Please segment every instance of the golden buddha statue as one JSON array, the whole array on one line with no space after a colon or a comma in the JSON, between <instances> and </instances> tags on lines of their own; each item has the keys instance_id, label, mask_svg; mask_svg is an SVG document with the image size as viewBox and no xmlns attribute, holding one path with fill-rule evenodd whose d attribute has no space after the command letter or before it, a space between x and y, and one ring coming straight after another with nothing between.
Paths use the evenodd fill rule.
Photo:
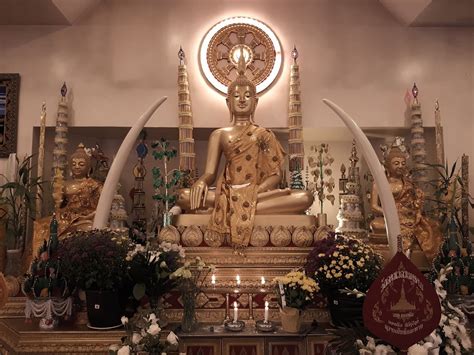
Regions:
<instances>
[{"instance_id":1,"label":"golden buddha statue","mask_svg":"<svg viewBox=\"0 0 474 355\"><path fill-rule=\"evenodd\" d=\"M424 195L423 191L415 186L411 178L407 165L408 153L404 145L403 138L396 137L390 148L385 151L385 156L384 163L388 180L394 197L398 212L400 223L404 252L411 252L417 243L427 258L430 263L438 253L443 238L441 234L439 224L423 215ZM371 208L375 215L375 217L370 226L373 233L378 234L385 234L385 223L376 185L374 183L372 188L371 203Z\"/></svg>"},{"instance_id":2,"label":"golden buddha statue","mask_svg":"<svg viewBox=\"0 0 474 355\"><path fill-rule=\"evenodd\" d=\"M222 235L230 235L231 244L235 246L247 246L252 233L255 215L302 214L310 207L314 199L312 193L302 190L278 189L282 176L282 166L284 162L285 153L272 131L258 126L254 122L254 114L258 99L256 95L256 85L245 76L245 58L241 52L238 65L238 77L229 85L226 101L229 109L232 126L213 131L209 139L205 172L193 185L190 189L181 189L177 205L187 212L212 209L208 229ZM226 161L223 173L217 179L215 192L209 188L216 180L219 162L223 152Z\"/></svg>"},{"instance_id":3,"label":"golden buddha statue","mask_svg":"<svg viewBox=\"0 0 474 355\"><path fill-rule=\"evenodd\" d=\"M63 237L68 233L80 230L91 230L96 209L102 188L102 183L87 176L91 168L91 157L85 152L83 144L79 144L76 150L71 156L69 162L69 166L71 170L72 179L64 182L63 194L61 206L56 212L58 223L58 237ZM35 222L35 226L33 251L34 253L44 240L49 238L49 227L51 220L51 215Z\"/></svg>"}]
</instances>

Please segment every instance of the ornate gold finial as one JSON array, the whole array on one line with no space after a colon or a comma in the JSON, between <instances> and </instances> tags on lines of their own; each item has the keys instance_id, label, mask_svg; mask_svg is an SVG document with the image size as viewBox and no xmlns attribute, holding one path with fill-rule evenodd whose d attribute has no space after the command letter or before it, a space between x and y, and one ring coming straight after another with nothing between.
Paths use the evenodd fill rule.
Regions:
<instances>
[{"instance_id":1,"label":"ornate gold finial","mask_svg":"<svg viewBox=\"0 0 474 355\"><path fill-rule=\"evenodd\" d=\"M415 102L418 102L417 98L418 96L419 91L416 85L416 83L414 83L412 89L412 94Z\"/></svg>"},{"instance_id":2,"label":"ornate gold finial","mask_svg":"<svg viewBox=\"0 0 474 355\"><path fill-rule=\"evenodd\" d=\"M435 111L439 112L440 110L440 108L438 99L436 99L435 104Z\"/></svg>"},{"instance_id":3,"label":"ornate gold finial","mask_svg":"<svg viewBox=\"0 0 474 355\"><path fill-rule=\"evenodd\" d=\"M42 115L45 115L46 113L46 103L44 102L43 101L41 111Z\"/></svg>"},{"instance_id":4,"label":"ornate gold finial","mask_svg":"<svg viewBox=\"0 0 474 355\"><path fill-rule=\"evenodd\" d=\"M291 53L291 55L294 61L294 65L295 64L297 63L297 59L299 56L299 54L295 45L294 46L294 47Z\"/></svg>"},{"instance_id":5,"label":"ornate gold finial","mask_svg":"<svg viewBox=\"0 0 474 355\"><path fill-rule=\"evenodd\" d=\"M66 97L67 91L68 91L66 83L64 82L61 88L61 95L63 98Z\"/></svg>"},{"instance_id":6,"label":"ornate gold finial","mask_svg":"<svg viewBox=\"0 0 474 355\"><path fill-rule=\"evenodd\" d=\"M180 61L180 65L184 65L185 63L185 53L181 46L180 47L180 48L178 52L178 57Z\"/></svg>"}]
</instances>

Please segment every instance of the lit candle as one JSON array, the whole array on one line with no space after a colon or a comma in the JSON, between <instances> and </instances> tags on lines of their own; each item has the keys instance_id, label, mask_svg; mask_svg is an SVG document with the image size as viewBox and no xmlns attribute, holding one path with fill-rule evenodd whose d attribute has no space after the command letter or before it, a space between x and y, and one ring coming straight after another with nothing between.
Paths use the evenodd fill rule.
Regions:
<instances>
[{"instance_id":1,"label":"lit candle","mask_svg":"<svg viewBox=\"0 0 474 355\"><path fill-rule=\"evenodd\" d=\"M264 318L264 323L267 323L268 322L269 310L269 305L268 301L265 301Z\"/></svg>"},{"instance_id":2,"label":"lit candle","mask_svg":"<svg viewBox=\"0 0 474 355\"><path fill-rule=\"evenodd\" d=\"M234 305L234 319L233 321L234 323L237 322L238 316L238 310L237 303L235 300Z\"/></svg>"},{"instance_id":3,"label":"lit candle","mask_svg":"<svg viewBox=\"0 0 474 355\"><path fill-rule=\"evenodd\" d=\"M211 283L214 287L216 283L216 276L213 274L212 273L211 279Z\"/></svg>"},{"instance_id":4,"label":"lit candle","mask_svg":"<svg viewBox=\"0 0 474 355\"><path fill-rule=\"evenodd\" d=\"M265 278L263 275L261 278L261 284L262 286L265 285Z\"/></svg>"},{"instance_id":5,"label":"lit candle","mask_svg":"<svg viewBox=\"0 0 474 355\"><path fill-rule=\"evenodd\" d=\"M236 282L238 286L239 286L241 282L240 275L237 275L236 278Z\"/></svg>"}]
</instances>

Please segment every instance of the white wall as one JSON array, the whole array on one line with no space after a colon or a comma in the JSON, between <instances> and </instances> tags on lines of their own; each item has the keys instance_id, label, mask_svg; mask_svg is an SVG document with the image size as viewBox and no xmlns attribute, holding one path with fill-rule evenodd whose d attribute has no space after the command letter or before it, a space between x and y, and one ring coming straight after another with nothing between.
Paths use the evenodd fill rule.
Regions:
<instances>
[{"instance_id":1,"label":"white wall","mask_svg":"<svg viewBox=\"0 0 474 355\"><path fill-rule=\"evenodd\" d=\"M208 86L200 73L197 59L200 40L211 26L223 18L238 15L255 17L267 23L278 35L284 49L285 60L282 75L274 87L260 99L256 120L264 126L281 127L286 125L286 120L290 49L296 44L300 53L303 98L304 124L309 127L340 126L340 122L320 101L324 96L335 101L356 117L362 126L402 126L404 122L404 93L416 81L418 86L426 125L434 125L433 102L439 97L445 127L446 156L452 161L464 152L472 156L471 175L474 179L473 69L473 28L419 28L403 27L375 0L289 0L215 0L203 1L189 0L161 1L139 0L105 0L93 12L72 26L0 26L0 72L20 72L21 80L18 153L31 152L32 126L38 125L42 100L48 104L48 125L54 125L58 93L63 80L67 81L73 95L72 126L129 126L156 97L168 94L169 100L151 122L150 126L175 126L177 121L177 51L181 44L187 53L196 127L215 127L227 124L228 118L223 98Z\"/></svg>"}]
</instances>

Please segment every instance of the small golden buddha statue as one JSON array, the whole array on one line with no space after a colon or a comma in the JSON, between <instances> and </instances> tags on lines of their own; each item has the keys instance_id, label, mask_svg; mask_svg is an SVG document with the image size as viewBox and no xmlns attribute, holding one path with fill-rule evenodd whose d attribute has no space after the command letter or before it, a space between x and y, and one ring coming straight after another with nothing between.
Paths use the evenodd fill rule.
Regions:
<instances>
[{"instance_id":1,"label":"small golden buddha statue","mask_svg":"<svg viewBox=\"0 0 474 355\"><path fill-rule=\"evenodd\" d=\"M208 229L223 235L230 235L231 243L235 246L247 246L252 233L255 215L282 214L303 214L313 203L314 198L311 193L301 190L278 189L282 176L282 166L284 162L285 153L272 131L258 126L254 122L254 114L258 99L256 95L256 86L245 75L245 60L241 52L238 67L238 76L229 86L226 100L229 109L232 126L213 131L209 139L205 172L189 189L181 189L177 205L187 212L212 208ZM217 177L218 167L223 153L226 161L224 170L221 176ZM215 191L208 189L217 180Z\"/></svg>"},{"instance_id":2,"label":"small golden buddha statue","mask_svg":"<svg viewBox=\"0 0 474 355\"><path fill-rule=\"evenodd\" d=\"M399 216L404 252L410 252L417 243L428 260L431 261L438 254L440 246L442 242L442 237L439 224L423 215L424 195L423 191L416 187L412 181L407 165L408 154L402 138L396 137L390 148L385 151L385 157L384 164L387 176L396 204ZM371 203L371 208L375 215L374 219L371 223L371 229L374 234L385 234L385 223L376 185L374 183L372 188Z\"/></svg>"},{"instance_id":3,"label":"small golden buddha statue","mask_svg":"<svg viewBox=\"0 0 474 355\"><path fill-rule=\"evenodd\" d=\"M58 223L58 237L63 237L68 233L80 230L91 230L96 209L102 188L102 183L87 176L91 168L91 157L85 152L83 144L79 144L76 150L71 156L69 161L69 165L73 179L64 182L63 195L61 206L56 212ZM51 215L35 222L34 245L33 251L34 253L44 240L49 238L49 227L51 220Z\"/></svg>"}]
</instances>

